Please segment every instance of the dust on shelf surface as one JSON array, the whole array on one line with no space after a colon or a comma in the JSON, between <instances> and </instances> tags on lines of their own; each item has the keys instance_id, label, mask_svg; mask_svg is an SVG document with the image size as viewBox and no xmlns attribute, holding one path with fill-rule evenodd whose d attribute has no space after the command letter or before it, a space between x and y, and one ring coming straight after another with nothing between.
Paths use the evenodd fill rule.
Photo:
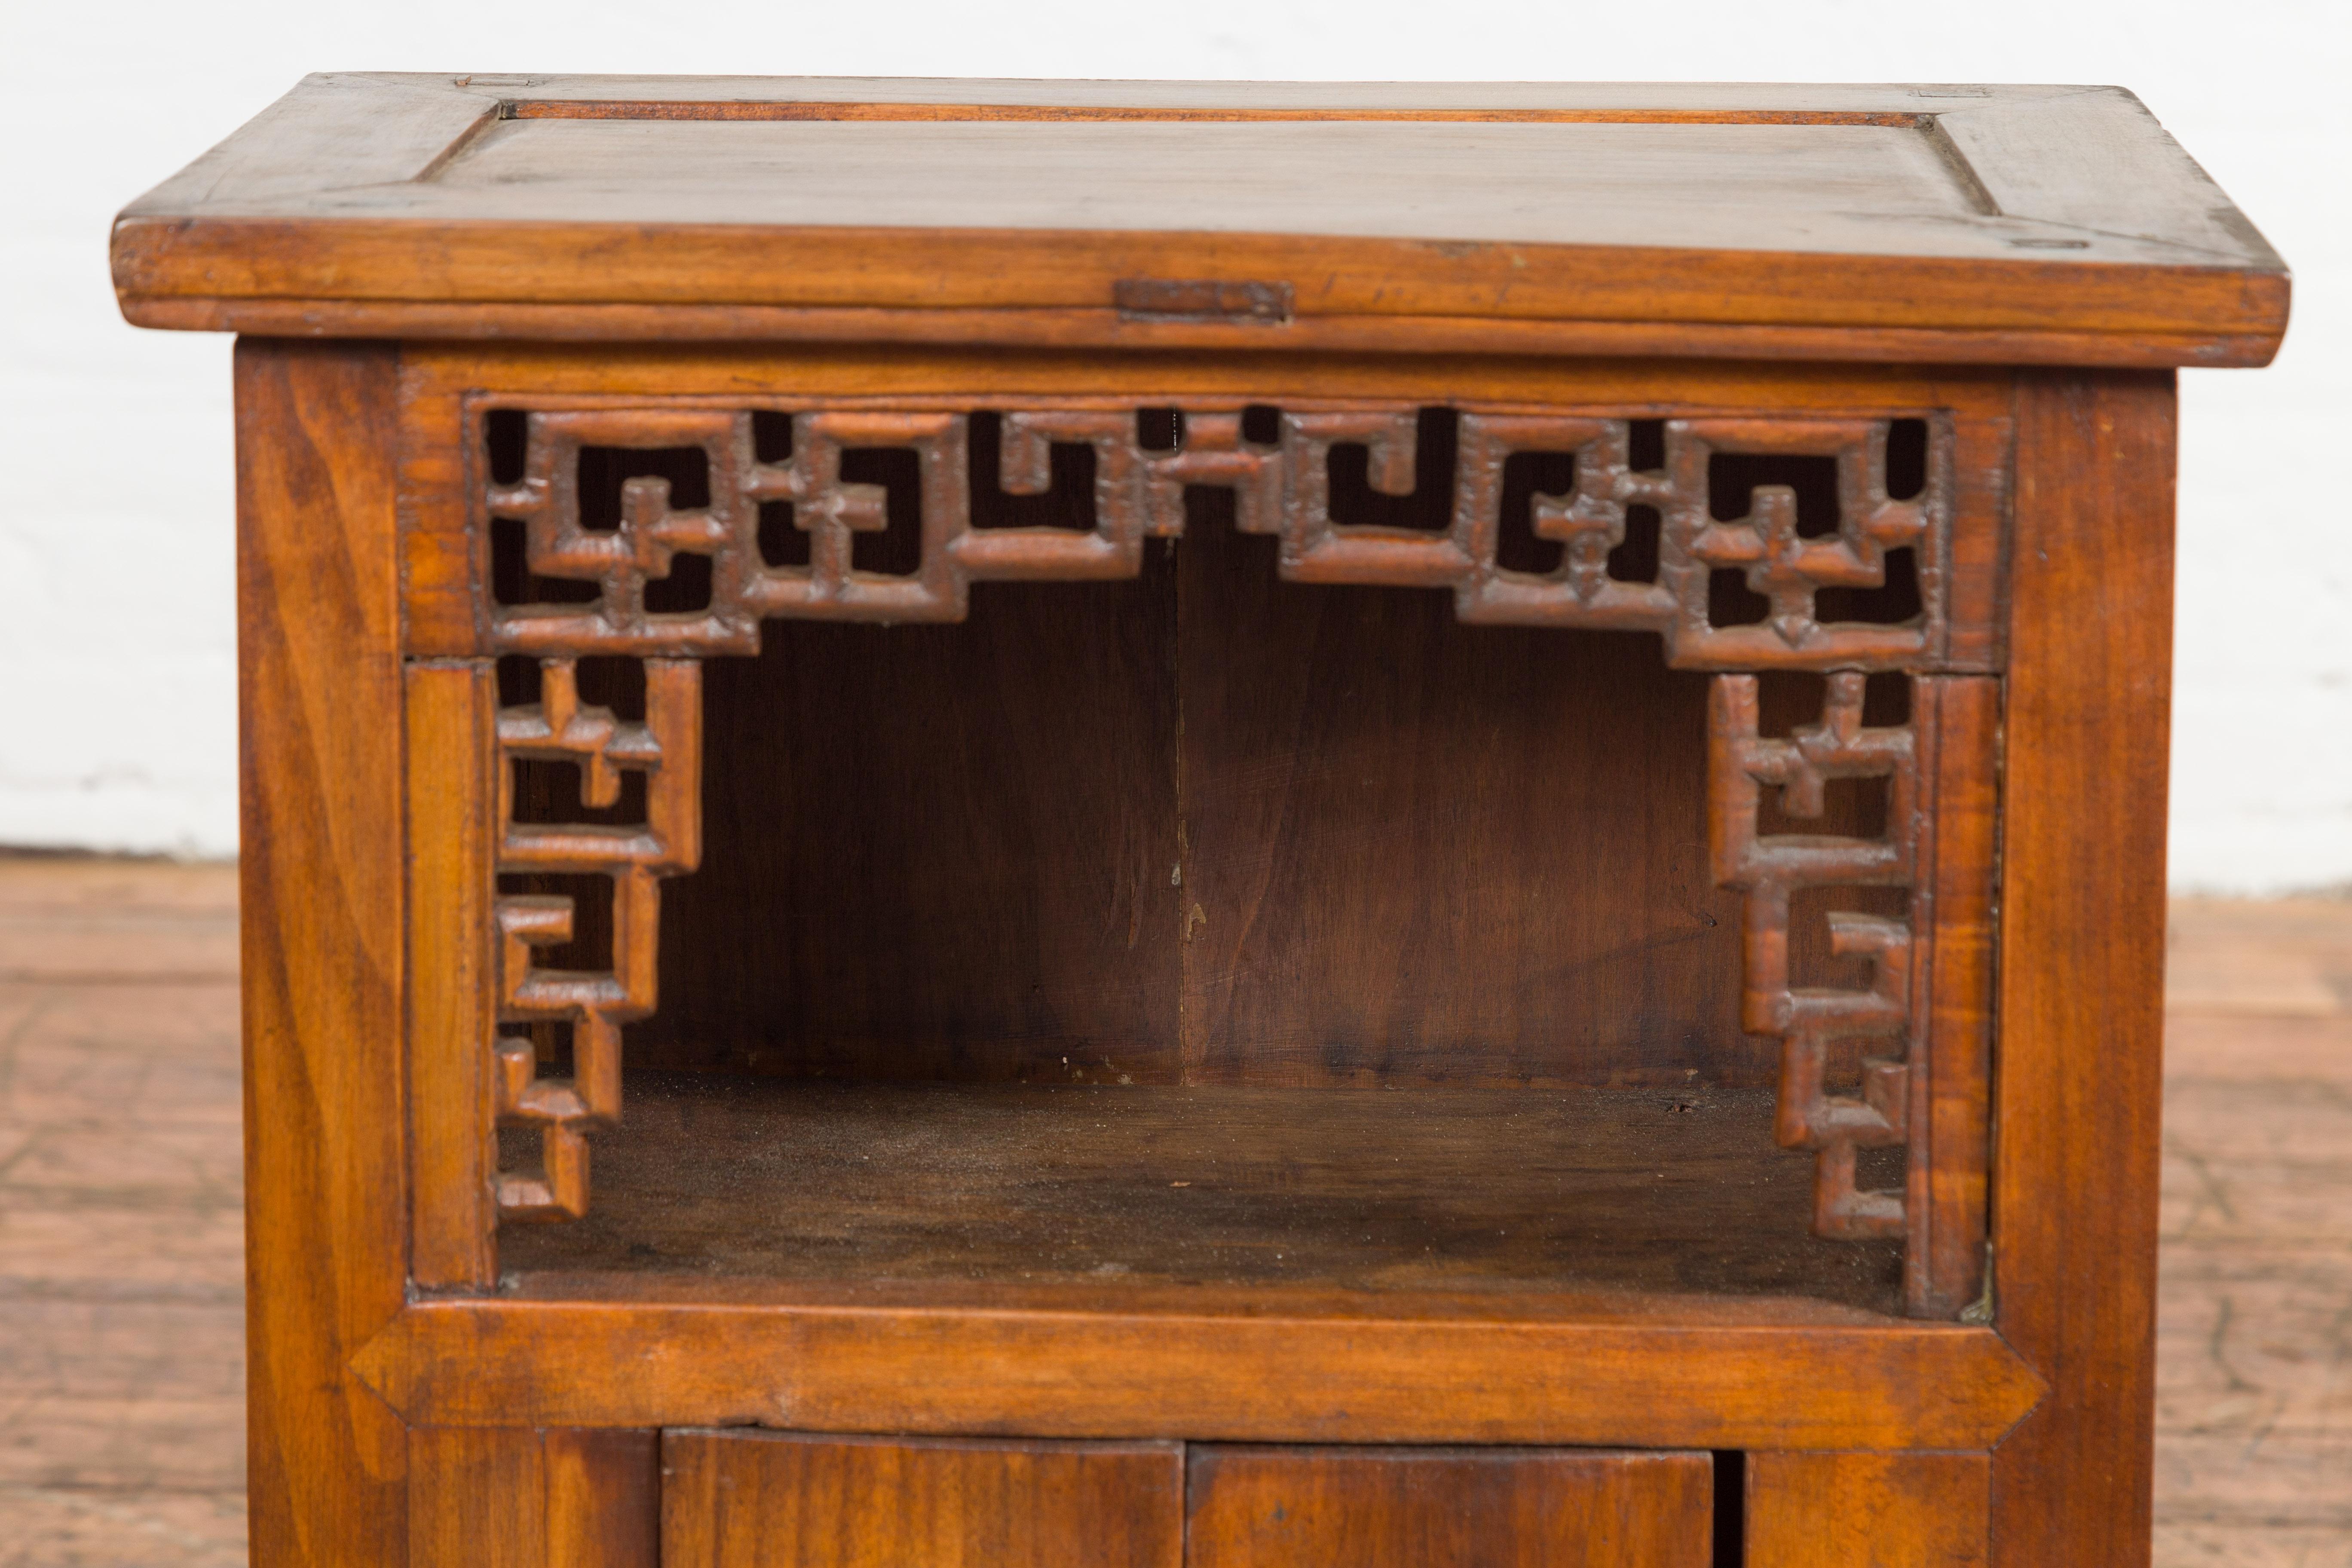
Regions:
<instances>
[{"instance_id":1,"label":"dust on shelf surface","mask_svg":"<svg viewBox=\"0 0 2352 1568\"><path fill-rule=\"evenodd\" d=\"M615 1272L795 1280L968 1280L1308 1285L1356 1289L1534 1290L1601 1287L1646 1291L1804 1296L1885 1312L1900 1310L1900 1244L1821 1241L1809 1234L1812 1160L1774 1145L1769 1090L1126 1087L791 1081L677 1073L631 1075L622 1126L593 1138L593 1206L583 1221L503 1228L499 1267L508 1273Z\"/></svg>"}]
</instances>

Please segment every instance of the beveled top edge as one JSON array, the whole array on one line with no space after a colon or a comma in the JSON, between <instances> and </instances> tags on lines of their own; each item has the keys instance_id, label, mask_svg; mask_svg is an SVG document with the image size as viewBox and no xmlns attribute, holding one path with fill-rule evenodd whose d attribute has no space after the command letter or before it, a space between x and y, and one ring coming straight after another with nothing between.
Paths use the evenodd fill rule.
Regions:
<instances>
[{"instance_id":1,"label":"beveled top edge","mask_svg":"<svg viewBox=\"0 0 2352 1568\"><path fill-rule=\"evenodd\" d=\"M1590 235L1516 234L1503 207L1403 231L1385 206L1322 216L1291 232L1321 257L1372 275L1392 266L1397 245L1505 244L1545 271L1622 273L1628 288L1660 257L1819 256L1819 278L1781 265L1754 321L1844 323L1865 299L1878 325L1931 330L1988 325L1954 277L1900 308L1909 285L1874 268L1958 265L2022 301L1997 324L2027 331L2141 331L2230 339L2232 363L2248 363L2246 343L2284 334L2286 267L2263 237L2127 90L2108 87L1932 84L1125 81L1075 79L513 75L317 73L120 216L113 250L121 300L386 300L474 309L520 298L592 304L578 289L514 292L544 248L517 236L544 217L566 220L563 241L680 285L612 295L609 303L835 305L887 310L971 303L935 285L986 260L994 239L955 203L886 216L867 229L957 241L931 285L742 294L740 263L694 271L695 234L734 232L742 244L788 240L858 273L845 247L865 244L856 224L757 209L698 226L669 182L652 182L634 210L627 179L580 163L582 182L621 181L573 216L532 185L514 198L454 183L522 120L1486 121L1859 126L1835 134L1924 137L1905 159L1937 161L1975 207L1948 213L1802 205L1712 234L1692 226L1647 242L1638 214L1674 201L1672 186L1646 195L1649 206L1600 207ZM1048 231L1100 226L1108 237L1266 236L1264 224L1183 221L1160 223L1146 210L1098 226L1021 217L1003 228L1057 245ZM479 288L437 263L442 250L520 246ZM1437 301L1381 309L1408 315L1527 314L1527 307ZM1721 310L1664 300L1644 320L1723 326ZM1811 168L1810 143L1773 153L1793 171ZM856 112L801 114L794 106L838 104ZM1108 308L1087 296L1034 302ZM1584 316L1570 298L1550 319ZM1628 319L1617 305L1594 319Z\"/></svg>"},{"instance_id":2,"label":"beveled top edge","mask_svg":"<svg viewBox=\"0 0 2352 1568\"><path fill-rule=\"evenodd\" d=\"M1487 108L1893 110L1935 111L1979 101L2025 101L2089 93L2132 96L2113 86L2062 84L1570 82L1534 81L1261 80L1202 79L882 77L653 74L321 72L304 77L304 84L349 84L456 92L495 102L518 100L730 101L1061 104L1135 107Z\"/></svg>"}]
</instances>

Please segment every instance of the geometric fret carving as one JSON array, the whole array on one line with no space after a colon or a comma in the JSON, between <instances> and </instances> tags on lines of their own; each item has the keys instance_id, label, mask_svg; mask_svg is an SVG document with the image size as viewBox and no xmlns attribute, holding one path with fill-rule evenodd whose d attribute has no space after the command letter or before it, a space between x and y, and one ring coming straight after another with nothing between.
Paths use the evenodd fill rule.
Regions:
<instances>
[{"instance_id":1,"label":"geometric fret carving","mask_svg":"<svg viewBox=\"0 0 2352 1568\"><path fill-rule=\"evenodd\" d=\"M572 1025L574 1072L565 1082L541 1077L528 1040L496 1040L500 1121L543 1130L543 1172L499 1175L499 1210L511 1218L577 1216L586 1205L585 1131L618 1115L620 1026L653 1009L658 878L691 870L698 856L698 657L756 652L766 616L896 622L962 619L971 582L1132 577L1147 538L1181 535L1188 488L1230 489L1237 530L1277 537L1279 573L1294 582L1450 588L1464 622L1654 632L1671 666L1717 671L1711 692L1708 828L1717 880L1744 894L1742 1026L1783 1042L1777 1138L1816 1157L1815 1230L1825 1237L1902 1236L1904 1194L1857 1186L1856 1151L1903 1143L1925 1012L1912 994L1914 937L1907 919L1840 912L1828 917L1832 952L1866 961L1871 983L1858 990L1795 987L1789 973L1791 895L1803 888L1912 885L1920 819L1914 731L1862 724L1865 671L1930 668L1946 648L1951 492L1949 433L1932 420L1925 478L1916 497L1887 493L1887 419L1696 417L1659 422L1656 461L1637 470L1629 416L1463 407L1444 528L1348 526L1333 515L1332 454L1360 447L1370 488L1393 497L1414 493L1420 409L1368 403L1251 415L1239 405L1157 405L1174 443L1147 444L1136 402L1000 409L1000 487L1013 496L1051 492L1055 446L1092 452L1091 528L973 527L969 413L947 408L791 407L758 400L789 424L789 455L763 461L751 409L687 405L528 410L520 478L475 485L477 536L500 518L521 523L527 577L593 584L588 601L485 605L492 647L541 658L541 701L500 711L500 872L589 872L613 880L612 967L594 973L539 968L537 954L571 939L576 914L568 898L499 897L500 1021ZM578 763L587 805L614 802L624 770L647 775L647 821L629 827L517 824L513 764L527 758ZM627 479L615 527L588 527L578 485L588 448L698 451L709 478L703 505L675 506L668 479ZM854 541L890 521L887 487L843 479L845 456L877 447L913 453L920 552L905 574L859 569ZM1717 517L1717 458L1824 458L1834 466L1836 519L1807 528L1790 488L1755 483L1734 517ZM1574 477L1564 493L1534 493L1525 523L1560 555L1548 572L1501 563L1507 465L1518 452L1566 455ZM1766 790L1789 817L1820 816L1831 779L1886 778L1890 821L1884 840L1760 831ZM1830 694L1818 721L1782 739L1759 734L1756 670L1823 671ZM645 661L646 720L630 724L577 700L575 658L624 654ZM1896 623L1832 618L1823 595L1885 586L1893 552L1909 550L1917 605ZM647 587L674 572L681 554L708 559L709 603L687 610L649 608ZM771 564L759 545L762 509L782 505L807 541L805 564ZM1833 1050L1853 1040L1884 1040L1853 1095L1827 1089ZM1636 508L1655 515L1654 565L1637 581L1616 574ZM1717 621L1717 576L1726 573L1769 606L1761 620Z\"/></svg>"},{"instance_id":2,"label":"geometric fret carving","mask_svg":"<svg viewBox=\"0 0 2352 1568\"><path fill-rule=\"evenodd\" d=\"M1365 447L1370 487L1391 496L1413 491L1418 408L1398 405L1279 413L1273 440L1248 440L1241 408L1178 408L1173 448L1146 447L1135 408L1007 409L1001 419L1001 484L1012 495L1046 491L1053 445L1085 447L1094 454L1093 529L972 527L967 416L953 412L819 409L790 412L791 457L758 461L749 410L601 409L529 412L523 477L480 489L478 523L503 517L523 523L530 574L596 584L594 603L499 605L490 612L491 640L503 652L684 657L754 651L764 616L906 622L962 619L971 582L1132 576L1145 539L1180 534L1187 487L1232 489L1239 531L1278 536L1280 574L1289 581L1452 588L1464 622L1656 631L1676 668L1900 668L1932 661L1944 647L1948 483L1940 439L1921 495L1896 500L1885 492L1886 420L1710 418L1664 421L1664 465L1653 472L1632 471L1628 419L1471 410L1462 411L1447 527L1434 531L1343 526L1329 505L1330 454L1339 447ZM662 479L628 480L617 529L593 531L579 524L579 453L591 447L693 447L709 465L709 504L677 510ZM1719 453L1826 458L1836 466L1837 527L1806 537L1786 487L1757 486L1746 514L1725 521L1710 515L1710 460ZM885 524L884 488L840 479L844 453L887 447L912 450L919 475L920 564L905 575L856 569L853 539ZM1509 570L1497 562L1505 465L1516 452L1568 453L1576 464L1572 495L1534 498L1533 531L1564 546L1560 566L1547 574ZM1882 587L1892 551L1912 550L1919 609L1899 624L1828 621L1819 611L1822 591ZM646 584L667 574L681 552L709 558L709 607L664 615L646 609ZM1660 514L1658 564L1649 581L1620 582L1606 564L1637 505ZM785 502L809 542L806 565L768 565L758 550L759 511L765 502ZM1732 572L1771 606L1763 623L1721 626L1713 618L1712 577Z\"/></svg>"},{"instance_id":3,"label":"geometric fret carving","mask_svg":"<svg viewBox=\"0 0 2352 1568\"><path fill-rule=\"evenodd\" d=\"M1799 419L1698 419L1664 422L1664 465L1654 473L1632 470L1626 421L1465 415L1455 530L1473 569L1457 589L1457 613L1464 622L1659 631L1671 666L1703 668L1898 668L1934 657L1943 632L1943 487L1932 474L1926 493L1907 500L1889 499L1885 481L1887 426L1882 421ZM1794 497L1785 486L1758 486L1748 515L1718 522L1710 514L1709 463L1716 454L1827 457L1836 464L1840 527L1822 538L1800 535ZM1534 532L1565 546L1559 567L1544 576L1494 568L1503 462L1512 452L1570 449L1577 458L1572 495L1535 498ZM1824 625L1815 610L1821 589L1882 587L1889 551L1914 548L1922 610L1912 625ZM1661 515L1660 565L1654 582L1627 584L1607 575L1607 557L1625 538L1628 507L1649 506ZM1711 623L1711 576L1716 569L1735 570L1772 608L1762 625L1722 626Z\"/></svg>"},{"instance_id":4,"label":"geometric fret carving","mask_svg":"<svg viewBox=\"0 0 2352 1568\"><path fill-rule=\"evenodd\" d=\"M1821 720L1784 739L1759 736L1758 683L1752 675L1718 675L1710 685L1709 839L1715 879L1744 894L1742 1020L1746 1031L1780 1037L1783 1056L1775 1133L1784 1146L1816 1152L1815 1229L1820 1235L1858 1238L1904 1234L1903 1194L1856 1188L1856 1150L1901 1144L1906 1139L1913 1017L1911 931L1906 921L1854 913L1828 916L1832 952L1866 960L1872 981L1864 989L1797 987L1790 983L1790 894L1807 887L1907 885L1913 882L1919 821L1915 737L1910 728L1863 726L1864 677L1856 671L1832 674ZM1828 781L1869 776L1888 780L1888 824L1885 839L1758 832L1765 788L1778 788L1784 815L1799 818L1822 816ZM1864 1058L1860 1098L1828 1095L1823 1086L1830 1048L1837 1040L1892 1039L1901 1055Z\"/></svg>"},{"instance_id":5,"label":"geometric fret carving","mask_svg":"<svg viewBox=\"0 0 2352 1568\"><path fill-rule=\"evenodd\" d=\"M1677 597L1684 635L1754 647L1748 660L1728 646L1720 649L1717 663L1761 662L1768 652L1838 642L1857 664L1865 648L1899 662L1906 649L1906 638L1893 628L1825 628L1815 616L1816 596L1824 588L1872 589L1884 584L1888 552L1926 542L1929 521L1920 502L1889 500L1883 480L1888 426L1879 422L1737 419L1688 422L1676 446L1670 427L1669 465L1676 466L1667 533L1689 557L1687 586ZM1801 536L1795 498L1786 487L1758 487L1748 516L1724 524L1710 521L1706 497L1708 459L1717 452L1828 457L1835 460L1841 527L1818 539ZM1701 569L1736 569L1771 606L1767 622L1727 634L1706 628L1695 589ZM1919 563L1922 596L1939 604L1942 574L1933 556Z\"/></svg>"},{"instance_id":6,"label":"geometric fret carving","mask_svg":"<svg viewBox=\"0 0 2352 1568\"><path fill-rule=\"evenodd\" d=\"M612 879L611 967L602 972L541 968L537 953L572 940L577 911L569 896L500 895L493 904L499 945L499 1019L505 1025L566 1023L572 1029L572 1078L540 1077L532 1039L502 1035L494 1041L496 1111L503 1125L536 1127L541 1134L542 1169L535 1177L501 1173L497 1194L499 1211L515 1218L579 1217L587 1202L585 1131L618 1118L621 1094L621 1026L649 1015L656 1005L658 879L694 870L699 858L699 665L693 660L647 659L644 722L620 722L608 709L579 703L574 661L550 658L541 665L541 700L499 711L498 872L600 874ZM522 824L515 820L515 763L520 760L568 761L580 765L584 805L604 808L619 801L622 769L646 774L646 820L639 826Z\"/></svg>"}]
</instances>

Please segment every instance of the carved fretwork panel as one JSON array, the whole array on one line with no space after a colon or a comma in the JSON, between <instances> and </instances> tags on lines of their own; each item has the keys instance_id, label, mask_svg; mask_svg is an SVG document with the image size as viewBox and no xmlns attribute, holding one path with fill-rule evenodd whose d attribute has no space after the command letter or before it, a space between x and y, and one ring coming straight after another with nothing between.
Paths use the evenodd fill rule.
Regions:
<instances>
[{"instance_id":1,"label":"carved fretwork panel","mask_svg":"<svg viewBox=\"0 0 2352 1568\"><path fill-rule=\"evenodd\" d=\"M1677 668L1881 668L1932 667L1945 649L1952 461L1937 423L1916 495L1888 494L1887 419L1665 419L1657 466L1633 468L1630 419L1462 409L1446 527L1435 530L1346 525L1330 502L1333 451L1361 447L1374 492L1409 496L1415 486L1419 409L1404 406L1280 412L1255 441L1241 408L1180 408L1173 447L1147 447L1132 407L1004 410L1000 422L1002 487L1013 495L1047 491L1053 446L1086 447L1093 454L1092 529L973 527L966 415L889 409L789 410L790 455L761 461L751 411L691 408L530 411L520 478L481 487L478 518L522 523L531 578L594 585L593 603L514 603L491 607L491 641L500 651L677 657L752 651L760 619L772 616L898 623L962 619L971 582L1132 576L1144 538L1181 533L1186 487L1231 489L1240 531L1278 536L1280 573L1295 582L1452 588L1464 621L1654 631ZM599 447L693 450L708 467L707 503L678 508L666 479L628 479L614 527L591 530L581 521L580 457ZM885 487L842 479L845 453L893 448L915 455L920 518L919 565L904 574L860 569L853 561L855 537L887 526ZM1574 463L1572 492L1532 498L1534 536L1562 546L1558 568L1537 574L1498 563L1507 464L1517 453L1566 454ZM1833 519L1807 520L1790 486L1719 483L1713 464L1723 456L1819 459L1833 468ZM709 559L709 605L691 611L649 611L646 588L689 552ZM1641 581L1611 575L1610 552L1626 540L1631 510L1646 508L1658 518L1657 563ZM1825 595L1886 590L1899 552L1910 596L1887 621L1836 617ZM807 540L807 564L768 565L758 544L762 510L781 502ZM1757 619L1727 622L1717 603L1727 576L1764 609Z\"/></svg>"},{"instance_id":2,"label":"carved fretwork panel","mask_svg":"<svg viewBox=\"0 0 2352 1568\"><path fill-rule=\"evenodd\" d=\"M562 873L608 877L612 885L609 969L586 971L542 967L540 953L572 942L579 910L569 896L519 894L498 897L493 909L499 946L498 1014L504 1026L562 1024L571 1028L572 1077L542 1077L533 1037L502 1032L494 1042L496 1112L503 1124L540 1130L542 1159L538 1174L500 1173L497 1195L500 1211L518 1218L576 1217L586 1211L587 1180L584 1131L618 1118L621 1094L621 1026L650 1014L656 1003L658 879L693 870L699 858L700 668L692 659L646 660L645 719L634 723L579 700L575 662L551 657L540 665L541 701L499 711L498 872L509 876ZM610 807L619 801L624 769L646 775L645 822L629 826L518 822L514 764L525 761L562 761L578 766L583 806Z\"/></svg>"},{"instance_id":3,"label":"carved fretwork panel","mask_svg":"<svg viewBox=\"0 0 2352 1568\"><path fill-rule=\"evenodd\" d=\"M1776 1130L1780 1143L1817 1153L1815 1226L1820 1235L1850 1237L1901 1236L1906 1223L1901 1192L1860 1190L1855 1180L1855 1151L1905 1142L1914 1014L1911 981L1914 934L1907 921L1849 912L1827 916L1832 952L1866 960L1873 984L1854 991L1797 986L1790 972L1791 894L1813 887L1909 886L1914 880L1919 824L1916 744L1910 728L1864 726L1864 677L1856 671L1832 674L1820 720L1783 739L1759 735L1758 683L1752 675L1717 675L1710 696L1709 841L1716 880L1744 893L1742 1019L1745 1029L1782 1040L1782 1062ZM1822 816L1828 782L1842 778L1887 781L1887 831L1883 839L1759 832L1765 790L1777 788L1783 815L1800 819ZM1860 1095L1832 1096L1824 1088L1829 1052L1835 1041L1885 1040L1895 1054L1864 1058Z\"/></svg>"},{"instance_id":4,"label":"carved fretwork panel","mask_svg":"<svg viewBox=\"0 0 2352 1568\"><path fill-rule=\"evenodd\" d=\"M1085 404L996 409L999 487L1012 496L1052 494L1060 447L1090 453L1091 495L1066 498L1088 528L977 525L968 408L719 406L683 400L657 406L502 410L516 438L475 487L478 534L519 530L520 557L482 573L505 602L483 605L492 648L541 660L540 700L499 712L501 875L592 874L612 881L610 966L587 972L550 967L544 955L576 934L572 899L515 893L496 900L501 1022L571 1028L572 1077L545 1077L541 1048L516 1035L495 1040L500 1121L543 1130L543 1172L500 1174L499 1209L513 1217L577 1215L586 1205L584 1131L618 1115L620 1026L654 1008L657 879L693 868L698 853L698 657L754 652L768 616L891 622L961 619L972 582L1132 577L1147 539L1181 533L1189 488L1230 489L1237 530L1276 537L1279 573L1291 581L1450 589L1464 622L1654 632L1670 665L1717 672L1712 682L1707 826L1716 879L1744 895L1742 1027L1782 1043L1777 1138L1816 1158L1815 1230L1832 1237L1898 1237L1914 1226L1904 1191L1866 1187L1857 1152L1905 1145L1931 1032L1921 989L1924 834L1932 703L1896 724L1864 721L1870 673L1937 671L1952 641L1953 433L1941 417L1668 417L1475 407L1448 411L1455 455L1449 479L1421 461L1432 416L1405 405L1287 409ZM1908 889L1912 914L1830 912L1827 949L1869 977L1851 989L1800 984L1790 957L1800 894L1853 888ZM610 807L629 771L646 775L642 824L556 826L516 820L518 763L575 763L583 807ZM575 659L604 654L642 659L646 697L641 722L579 701ZM1336 453L1361 451L1362 495L1423 500L1438 527L1368 526L1339 516ZM1884 832L1872 839L1780 830L1822 816L1832 784L1874 780L1887 802ZM1820 713L1784 735L1762 730L1758 672L1815 671L1827 678ZM628 478L594 507L583 487L593 453L657 456L664 473ZM912 521L913 549L895 573L860 565L858 540ZM853 454L898 453L889 484L848 479ZM698 604L660 586L698 555L707 587ZM1522 455L1549 463L1555 488L1528 489ZM1899 424L1915 449L1899 466L1890 451ZM803 538L797 552L773 549L785 528Z\"/></svg>"},{"instance_id":5,"label":"carved fretwork panel","mask_svg":"<svg viewBox=\"0 0 2352 1568\"><path fill-rule=\"evenodd\" d=\"M1455 581L1458 613L1465 621L1658 631L1675 667L1705 668L1895 668L1933 662L1943 644L1947 496L1933 462L1925 491L1909 500L1890 500L1885 480L1887 422L1801 419L1666 420L1663 466L1648 472L1631 468L1627 421L1465 414L1454 531L1465 570ZM1534 498L1534 532L1564 545L1559 567L1544 576L1505 571L1495 563L1504 463L1514 451L1573 451L1576 459L1573 494ZM1795 493L1786 485L1756 486L1744 513L1719 521L1709 464L1717 454L1822 458L1835 463L1837 526L1815 534L1802 529ZM1819 612L1822 590L1884 588L1892 551L1915 552L1918 609L1902 624L1834 623ZM1609 554L1626 540L1629 510L1649 506L1661 518L1659 563L1654 581L1622 582L1608 574ZM1735 573L1770 609L1760 624L1720 625L1713 615L1717 572Z\"/></svg>"}]
</instances>

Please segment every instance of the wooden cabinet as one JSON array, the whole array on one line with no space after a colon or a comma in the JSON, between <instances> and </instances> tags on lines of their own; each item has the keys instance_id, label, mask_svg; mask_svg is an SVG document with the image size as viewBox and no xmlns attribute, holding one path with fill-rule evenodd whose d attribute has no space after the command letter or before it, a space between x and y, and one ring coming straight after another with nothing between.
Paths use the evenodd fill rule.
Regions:
<instances>
[{"instance_id":1,"label":"wooden cabinet","mask_svg":"<svg viewBox=\"0 0 2352 1568\"><path fill-rule=\"evenodd\" d=\"M1234 86L317 77L119 221L115 276L132 321L238 332L256 1561L291 1563L1300 1564L2130 1563L2146 1556L2174 365L2263 363L2285 326L2284 266L2127 94L2078 89Z\"/></svg>"}]
</instances>

